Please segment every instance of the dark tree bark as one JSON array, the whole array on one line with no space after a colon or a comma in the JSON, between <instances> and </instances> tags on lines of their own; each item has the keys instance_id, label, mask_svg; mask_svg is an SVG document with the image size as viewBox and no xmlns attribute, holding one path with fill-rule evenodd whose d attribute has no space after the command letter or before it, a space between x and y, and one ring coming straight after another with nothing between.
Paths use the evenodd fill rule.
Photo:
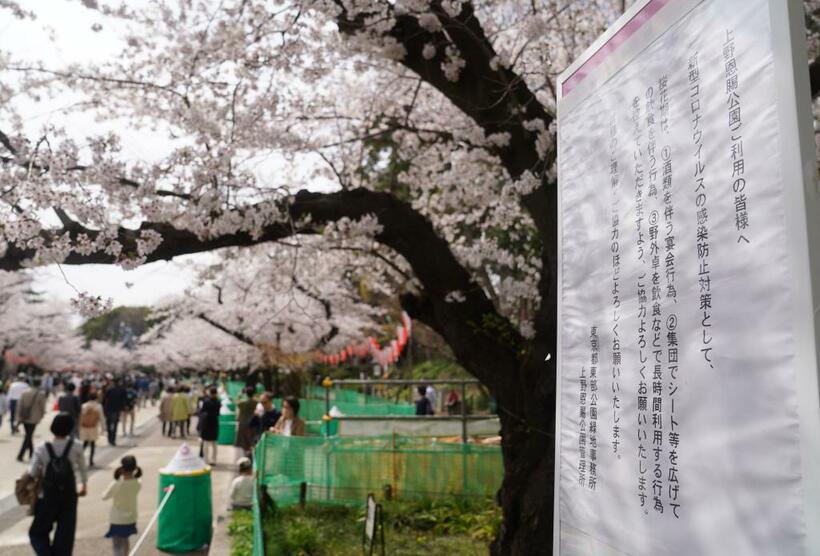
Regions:
<instances>
[{"instance_id":1,"label":"dark tree bark","mask_svg":"<svg viewBox=\"0 0 820 556\"><path fill-rule=\"evenodd\" d=\"M812 99L816 99L820 93L820 56L817 57L809 63L809 70L811 94Z\"/></svg>"},{"instance_id":2,"label":"dark tree bark","mask_svg":"<svg viewBox=\"0 0 820 556\"><path fill-rule=\"evenodd\" d=\"M403 45L407 53L401 62L445 96L480 126L487 134L505 132L512 138L507 146L492 149L513 179L529 171L541 180L541 186L521 201L535 223L542 246L542 272L539 284L541 302L535 317L536 337L526 344L515 334L515 359L499 361L473 360L470 352L476 346L460 334L458 321L438 311L435 300L402 300L410 313L430 325L446 339L465 368L490 387L498 402L502 428L502 445L505 473L499 496L505 520L491 550L492 554L543 555L552 551L555 406L555 357L550 363L545 361L547 355L555 352L557 334L556 312L557 306L556 264L557 258L557 186L548 180L546 171L555 161L554 150L541 157L536 150L536 134L524 128L525 120L541 119L547 127L554 119L520 76L505 67L493 70L490 62L496 54L479 21L470 2L465 2L457 16L450 16L437 1L431 7L444 27L441 32L431 33L423 29L413 15L399 15L389 34ZM457 82L448 81L441 68L445 45L455 45L467 63ZM338 20L341 33L367 33L365 16L351 18L343 8ZM437 55L429 61L421 52L428 42L436 46ZM482 316L499 316L487 305L477 309Z\"/></svg>"}]
</instances>

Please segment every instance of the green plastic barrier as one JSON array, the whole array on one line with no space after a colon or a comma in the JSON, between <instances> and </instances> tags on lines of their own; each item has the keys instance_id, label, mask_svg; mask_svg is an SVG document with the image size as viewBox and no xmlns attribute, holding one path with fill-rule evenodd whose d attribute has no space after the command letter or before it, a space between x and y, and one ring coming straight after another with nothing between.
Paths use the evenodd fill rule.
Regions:
<instances>
[{"instance_id":1,"label":"green plastic barrier","mask_svg":"<svg viewBox=\"0 0 820 556\"><path fill-rule=\"evenodd\" d=\"M235 441L236 431L236 416L233 414L228 414L222 415L222 413L219 417L217 444L220 445L233 445Z\"/></svg>"},{"instance_id":2,"label":"green plastic barrier","mask_svg":"<svg viewBox=\"0 0 820 556\"><path fill-rule=\"evenodd\" d=\"M445 496L468 497L491 497L497 492L503 477L503 465L500 447L442 442L430 438L393 435L377 437L285 437L266 433L256 446L255 459L258 482L279 506L298 504L301 482L307 483L307 501L316 503L359 506L369 492L381 492L387 484L396 499L432 499Z\"/></svg>"},{"instance_id":3,"label":"green plastic barrier","mask_svg":"<svg viewBox=\"0 0 820 556\"><path fill-rule=\"evenodd\" d=\"M336 401L331 403L331 407L337 407L342 414L353 416L381 416L404 415L415 415L415 406L411 404L400 404L390 403L368 404L362 405L357 403ZM325 400L313 399L301 399L299 417L307 421L321 420L326 412L326 405ZM282 400L277 398L274 402L277 408L282 408Z\"/></svg>"},{"instance_id":4,"label":"green plastic barrier","mask_svg":"<svg viewBox=\"0 0 820 556\"><path fill-rule=\"evenodd\" d=\"M158 519L157 528L157 549L172 553L185 553L199 550L211 543L212 529L212 499L210 467L204 470L186 474L160 473L159 490L159 501L165 496L165 489L174 484L174 490Z\"/></svg>"}]
</instances>

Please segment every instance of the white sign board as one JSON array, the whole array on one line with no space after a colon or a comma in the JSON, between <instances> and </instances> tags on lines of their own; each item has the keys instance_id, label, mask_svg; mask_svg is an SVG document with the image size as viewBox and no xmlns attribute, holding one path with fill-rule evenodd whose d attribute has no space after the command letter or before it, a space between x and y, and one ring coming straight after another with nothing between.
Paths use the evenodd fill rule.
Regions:
<instances>
[{"instance_id":1,"label":"white sign board","mask_svg":"<svg viewBox=\"0 0 820 556\"><path fill-rule=\"evenodd\" d=\"M819 431L815 302L812 246L817 236L813 221L820 218L814 181L815 166L801 2L781 0L641 0L559 79L559 393L556 453L556 546L562 554L734 554L753 555L820 553L818 466Z\"/></svg>"}]
</instances>

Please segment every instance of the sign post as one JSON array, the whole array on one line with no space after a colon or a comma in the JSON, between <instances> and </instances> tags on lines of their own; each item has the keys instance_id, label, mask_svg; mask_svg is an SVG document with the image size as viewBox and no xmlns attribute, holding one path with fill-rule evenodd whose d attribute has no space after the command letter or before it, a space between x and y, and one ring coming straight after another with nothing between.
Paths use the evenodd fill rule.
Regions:
<instances>
[{"instance_id":1,"label":"sign post","mask_svg":"<svg viewBox=\"0 0 820 556\"><path fill-rule=\"evenodd\" d=\"M640 0L559 78L558 120L559 232L559 313L556 460L555 554L803 554L820 552L820 445L820 401L818 397L817 307L820 302L820 207L801 2L778 0Z\"/></svg>"},{"instance_id":2,"label":"sign post","mask_svg":"<svg viewBox=\"0 0 820 556\"><path fill-rule=\"evenodd\" d=\"M363 535L363 553L367 556L371 556L377 553L384 556L385 552L384 526L383 522L382 505L377 503L372 493L368 495L366 503L366 514Z\"/></svg>"}]
</instances>

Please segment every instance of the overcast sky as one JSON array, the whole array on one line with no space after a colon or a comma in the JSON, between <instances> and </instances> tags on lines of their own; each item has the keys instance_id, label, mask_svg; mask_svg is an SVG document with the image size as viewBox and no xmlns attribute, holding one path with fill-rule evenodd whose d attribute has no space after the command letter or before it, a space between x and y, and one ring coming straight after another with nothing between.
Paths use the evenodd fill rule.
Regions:
<instances>
[{"instance_id":1,"label":"overcast sky","mask_svg":"<svg viewBox=\"0 0 820 556\"><path fill-rule=\"evenodd\" d=\"M104 21L101 15L84 7L81 2L71 2L64 0L39 0L20 2L24 8L35 12L38 16L35 21L21 21L10 16L6 10L0 10L0 49L6 50L21 58L44 60L46 64L56 67L75 62L89 62L103 59L118 51L117 30L108 19L102 29L95 31L91 27ZM36 288L47 295L66 300L77 295L74 289L96 295L113 298L114 305L150 304L167 296L181 293L191 281L193 274L184 264L173 262L156 262L128 272L114 265L62 266L63 275L57 265L35 269ZM61 111L73 101L67 98L65 101L48 101L41 104L31 104L25 115L26 124L34 130L50 122L69 123L90 133L102 126L85 114L67 115ZM145 159L152 159L162 147L155 138L144 134L130 134L124 149L129 156ZM187 261L197 260L197 256L185 257Z\"/></svg>"}]
</instances>

